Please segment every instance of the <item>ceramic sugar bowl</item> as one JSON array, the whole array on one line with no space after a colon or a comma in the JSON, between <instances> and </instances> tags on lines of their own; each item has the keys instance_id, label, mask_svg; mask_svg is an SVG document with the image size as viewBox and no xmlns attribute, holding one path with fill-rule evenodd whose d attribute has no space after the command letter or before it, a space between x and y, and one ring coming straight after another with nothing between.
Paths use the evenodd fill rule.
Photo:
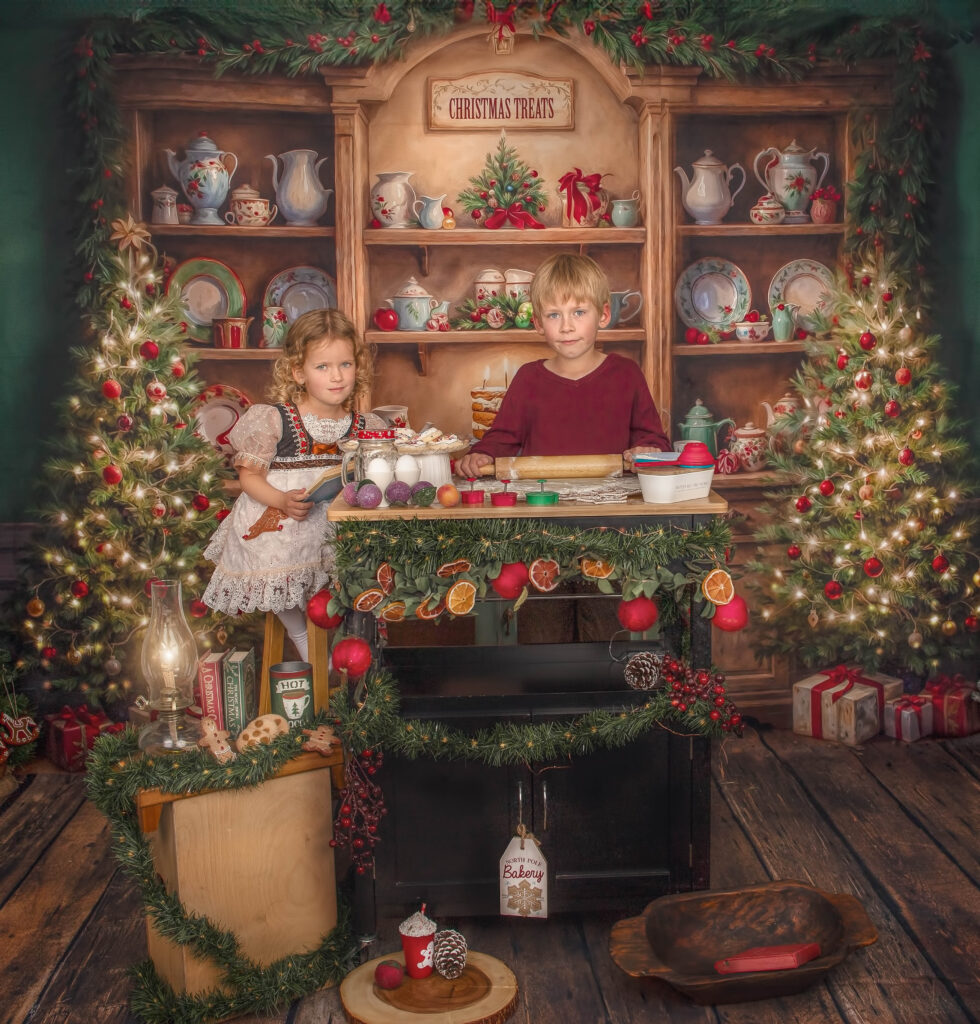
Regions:
<instances>
[{"instance_id":1,"label":"ceramic sugar bowl","mask_svg":"<svg viewBox=\"0 0 980 1024\"><path fill-rule=\"evenodd\" d=\"M765 428L757 427L751 422L747 422L744 426L737 428L729 442L728 448L738 459L743 469L748 472L754 472L762 469L766 466L767 438Z\"/></svg>"},{"instance_id":2,"label":"ceramic sugar bowl","mask_svg":"<svg viewBox=\"0 0 980 1024\"><path fill-rule=\"evenodd\" d=\"M775 225L783 222L786 216L786 211L782 204L770 193L766 193L758 199L756 203L750 208L749 217L752 222L759 225Z\"/></svg>"}]
</instances>

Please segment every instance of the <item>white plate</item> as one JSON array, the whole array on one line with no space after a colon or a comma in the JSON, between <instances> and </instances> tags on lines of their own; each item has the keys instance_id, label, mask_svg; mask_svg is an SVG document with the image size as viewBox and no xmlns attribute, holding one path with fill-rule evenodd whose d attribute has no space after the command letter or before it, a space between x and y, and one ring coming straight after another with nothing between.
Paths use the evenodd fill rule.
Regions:
<instances>
[{"instance_id":1,"label":"white plate","mask_svg":"<svg viewBox=\"0 0 980 1024\"><path fill-rule=\"evenodd\" d=\"M799 326L812 333L817 330L817 324L813 317L815 311L827 316L830 312L829 293L834 289L834 277L832 271L821 263L806 259L797 259L789 262L779 269L770 283L768 297L770 310L782 302L794 303L799 307L796 317Z\"/></svg>"},{"instance_id":2,"label":"white plate","mask_svg":"<svg viewBox=\"0 0 980 1024\"><path fill-rule=\"evenodd\" d=\"M233 386L222 384L212 384L205 388L197 398L195 406L196 428L198 434L210 442L218 451L228 455L232 454L233 449L228 439L228 433L238 421L241 415L251 404L251 400L241 391Z\"/></svg>"},{"instance_id":3,"label":"white plate","mask_svg":"<svg viewBox=\"0 0 980 1024\"><path fill-rule=\"evenodd\" d=\"M751 289L744 273L730 261L715 257L708 257L697 260L686 268L679 277L674 290L675 304L680 318L686 326L698 328L703 331L709 328L724 330L743 319L751 307Z\"/></svg>"},{"instance_id":4,"label":"white plate","mask_svg":"<svg viewBox=\"0 0 980 1024\"><path fill-rule=\"evenodd\" d=\"M335 308L337 303L337 293L335 281L322 269L310 266L299 266L286 269L274 276L267 287L264 298L263 306L278 306L283 307L288 323L292 323L303 313L316 309Z\"/></svg>"}]
</instances>

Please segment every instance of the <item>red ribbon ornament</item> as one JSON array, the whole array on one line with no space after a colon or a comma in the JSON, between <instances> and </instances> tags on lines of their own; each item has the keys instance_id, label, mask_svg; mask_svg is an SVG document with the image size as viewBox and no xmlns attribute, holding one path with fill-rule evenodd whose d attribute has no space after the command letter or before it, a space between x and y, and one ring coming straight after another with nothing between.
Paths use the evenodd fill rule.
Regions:
<instances>
[{"instance_id":1,"label":"red ribbon ornament","mask_svg":"<svg viewBox=\"0 0 980 1024\"><path fill-rule=\"evenodd\" d=\"M559 180L559 191L566 193L566 214L569 221L580 223L602 206L599 191L603 175L597 173L586 175L577 167L562 176Z\"/></svg>"},{"instance_id":2,"label":"red ribbon ornament","mask_svg":"<svg viewBox=\"0 0 980 1024\"><path fill-rule=\"evenodd\" d=\"M516 2L510 3L505 9L498 11L491 2L487 2L486 7L487 19L489 23L497 25L497 40L502 42L505 31L516 34L515 14L518 6Z\"/></svg>"},{"instance_id":3,"label":"red ribbon ornament","mask_svg":"<svg viewBox=\"0 0 980 1024\"><path fill-rule=\"evenodd\" d=\"M505 208L499 207L489 216L484 221L485 227L489 229L496 229L502 226L505 222L509 221L515 226L522 229L527 228L545 228L544 224L538 221L529 213L525 210L520 202L516 202Z\"/></svg>"}]
</instances>

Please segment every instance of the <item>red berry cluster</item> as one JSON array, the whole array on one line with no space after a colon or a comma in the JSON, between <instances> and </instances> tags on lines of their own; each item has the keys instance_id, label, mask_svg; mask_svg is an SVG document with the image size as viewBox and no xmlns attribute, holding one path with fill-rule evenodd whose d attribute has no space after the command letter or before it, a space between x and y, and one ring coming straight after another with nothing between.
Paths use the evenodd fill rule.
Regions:
<instances>
[{"instance_id":1,"label":"red berry cluster","mask_svg":"<svg viewBox=\"0 0 980 1024\"><path fill-rule=\"evenodd\" d=\"M742 717L735 705L726 695L725 676L720 673L713 674L705 669L696 670L675 659L667 658L663 663L661 671L665 687L672 693L670 705L679 712L697 715L706 711L697 706L700 701L711 709L705 712L711 721L719 724L722 731L742 734Z\"/></svg>"},{"instance_id":2,"label":"red berry cluster","mask_svg":"<svg viewBox=\"0 0 980 1024\"><path fill-rule=\"evenodd\" d=\"M366 749L359 754L348 759L345 768L345 784L338 796L338 808L334 823L334 838L329 841L333 848L350 846L356 874L363 875L373 866L373 848L379 840L378 831L381 818L387 813L381 787L371 779L384 763L381 751Z\"/></svg>"}]
</instances>

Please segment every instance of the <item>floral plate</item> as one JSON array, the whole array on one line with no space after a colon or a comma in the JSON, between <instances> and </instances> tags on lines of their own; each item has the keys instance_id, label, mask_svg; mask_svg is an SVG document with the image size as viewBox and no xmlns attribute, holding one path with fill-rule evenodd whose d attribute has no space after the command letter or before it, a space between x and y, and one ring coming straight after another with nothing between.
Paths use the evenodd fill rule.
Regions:
<instances>
[{"instance_id":1,"label":"floral plate","mask_svg":"<svg viewBox=\"0 0 980 1024\"><path fill-rule=\"evenodd\" d=\"M730 261L715 256L697 260L685 269L677 281L674 292L675 302L680 317L684 324L704 331L708 329L726 330L745 318L751 306L751 290L747 279L742 271Z\"/></svg>"},{"instance_id":2,"label":"floral plate","mask_svg":"<svg viewBox=\"0 0 980 1024\"><path fill-rule=\"evenodd\" d=\"M309 266L299 266L286 269L273 277L267 287L263 302L264 306L283 307L288 323L294 322L300 315L311 310L325 308L335 308L337 303L336 283L333 278L320 268Z\"/></svg>"},{"instance_id":3,"label":"floral plate","mask_svg":"<svg viewBox=\"0 0 980 1024\"><path fill-rule=\"evenodd\" d=\"M769 305L772 310L781 302L795 303L799 308L795 318L799 326L813 334L819 326L812 315L816 312L828 316L830 309L830 294L834 287L833 272L823 264L809 259L798 259L789 262L779 269L770 282L768 297Z\"/></svg>"},{"instance_id":4,"label":"floral plate","mask_svg":"<svg viewBox=\"0 0 980 1024\"><path fill-rule=\"evenodd\" d=\"M187 337L199 343L208 344L212 342L212 320L217 317L241 317L245 315L246 300L244 288L241 281L232 269L218 260L203 257L186 260L177 265L167 282L167 295L179 293L184 305Z\"/></svg>"},{"instance_id":5,"label":"floral plate","mask_svg":"<svg viewBox=\"0 0 980 1024\"><path fill-rule=\"evenodd\" d=\"M240 390L230 385L222 384L213 384L206 387L198 396L195 402L196 432L210 443L220 452L229 456L234 452L227 434L237 423L243 411L251 405L251 400Z\"/></svg>"}]
</instances>

